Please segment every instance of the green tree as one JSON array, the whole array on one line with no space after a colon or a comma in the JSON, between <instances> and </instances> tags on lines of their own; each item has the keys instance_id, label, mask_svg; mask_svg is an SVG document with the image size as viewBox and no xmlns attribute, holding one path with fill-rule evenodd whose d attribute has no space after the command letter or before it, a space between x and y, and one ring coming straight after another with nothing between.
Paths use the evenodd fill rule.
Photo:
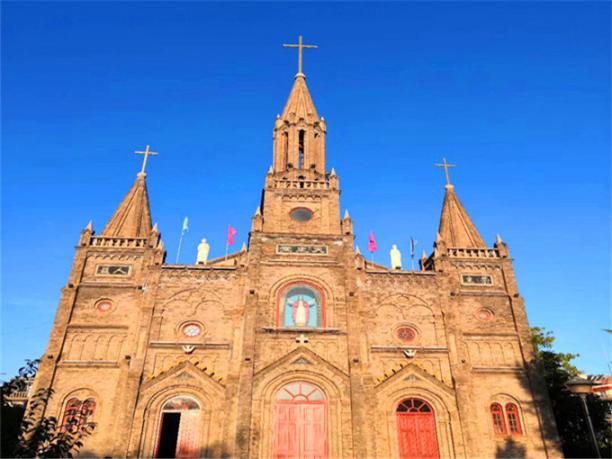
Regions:
<instances>
[{"instance_id":1,"label":"green tree","mask_svg":"<svg viewBox=\"0 0 612 459\"><path fill-rule=\"evenodd\" d=\"M19 374L7 382L3 383L0 388L2 415L2 449L0 453L1 457L33 458L70 458L77 454L82 445L82 440L91 433L94 427L93 423L83 426L75 433L62 428L55 417L49 416L41 416L50 399L53 395L52 389L41 389L30 395L27 407L11 406L7 403L7 397L17 392L22 392L27 390L37 371L39 361L33 361L27 360L25 366L19 370Z\"/></svg>"},{"instance_id":2,"label":"green tree","mask_svg":"<svg viewBox=\"0 0 612 459\"><path fill-rule=\"evenodd\" d=\"M573 365L572 360L578 355L567 353L560 353L553 350L555 338L551 332L539 327L532 327L532 340L534 345L536 358L545 380L562 444L563 451L566 457L575 458L587 458L595 455L580 400L569 392L566 385L568 381L579 373L578 369ZM609 402L603 400L597 396L589 395L587 401L601 452L603 457L609 457L612 452L611 444L612 430L608 421L611 406Z\"/></svg>"}]
</instances>

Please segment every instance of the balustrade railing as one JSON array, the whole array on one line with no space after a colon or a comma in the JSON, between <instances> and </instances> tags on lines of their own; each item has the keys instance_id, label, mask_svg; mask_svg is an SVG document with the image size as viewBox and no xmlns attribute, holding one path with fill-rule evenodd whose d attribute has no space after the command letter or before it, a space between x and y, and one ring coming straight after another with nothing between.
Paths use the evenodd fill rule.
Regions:
<instances>
[{"instance_id":1,"label":"balustrade railing","mask_svg":"<svg viewBox=\"0 0 612 459\"><path fill-rule=\"evenodd\" d=\"M94 247L110 247L133 248L142 248L146 247L147 238L138 238L116 237L112 237L96 236L91 238L91 242L90 245Z\"/></svg>"},{"instance_id":2,"label":"balustrade railing","mask_svg":"<svg viewBox=\"0 0 612 459\"><path fill-rule=\"evenodd\" d=\"M448 248L448 256L455 258L467 258L465 257L474 258L499 258L499 253L497 249L481 248Z\"/></svg>"},{"instance_id":3,"label":"balustrade railing","mask_svg":"<svg viewBox=\"0 0 612 459\"><path fill-rule=\"evenodd\" d=\"M330 188L327 180L323 181L303 180L274 180L274 187L282 189L295 189L318 190L326 190Z\"/></svg>"}]
</instances>

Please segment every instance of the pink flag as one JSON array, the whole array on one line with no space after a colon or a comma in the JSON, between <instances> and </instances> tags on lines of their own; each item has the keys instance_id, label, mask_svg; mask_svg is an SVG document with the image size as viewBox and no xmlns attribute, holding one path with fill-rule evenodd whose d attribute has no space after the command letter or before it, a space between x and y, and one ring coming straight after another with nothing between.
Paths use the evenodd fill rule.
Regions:
<instances>
[{"instance_id":1,"label":"pink flag","mask_svg":"<svg viewBox=\"0 0 612 459\"><path fill-rule=\"evenodd\" d=\"M227 241L227 245L233 245L234 243L234 236L236 235L237 231L237 230L230 225L228 227Z\"/></svg>"},{"instance_id":2,"label":"pink flag","mask_svg":"<svg viewBox=\"0 0 612 459\"><path fill-rule=\"evenodd\" d=\"M374 235L373 231L370 232L368 247L368 251L373 252L377 251L377 246Z\"/></svg>"}]
</instances>

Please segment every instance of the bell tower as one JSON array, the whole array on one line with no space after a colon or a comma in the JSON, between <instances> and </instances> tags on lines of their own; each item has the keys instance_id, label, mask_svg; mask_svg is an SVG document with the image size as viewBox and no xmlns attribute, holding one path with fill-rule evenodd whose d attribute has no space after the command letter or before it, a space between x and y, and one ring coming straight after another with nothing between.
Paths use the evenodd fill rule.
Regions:
<instances>
[{"instance_id":1,"label":"bell tower","mask_svg":"<svg viewBox=\"0 0 612 459\"><path fill-rule=\"evenodd\" d=\"M325 142L326 128L324 119L320 118L307 87L304 74L298 73L295 78L294 84L283 112L276 120L273 133L274 157L273 168L276 173L297 170L307 172L310 177L319 176L325 173Z\"/></svg>"},{"instance_id":2,"label":"bell tower","mask_svg":"<svg viewBox=\"0 0 612 459\"><path fill-rule=\"evenodd\" d=\"M303 45L301 35L298 44L283 46L298 48L298 71L282 114L277 116L273 131L273 162L267 175L261 205L253 218L253 231L260 231L272 233L317 234L341 235L341 227L339 201L339 180L334 170L326 172L326 152L325 148L326 130L325 120L319 116L306 83L306 77L302 71L302 52L304 48L317 48L313 45Z\"/></svg>"}]
</instances>

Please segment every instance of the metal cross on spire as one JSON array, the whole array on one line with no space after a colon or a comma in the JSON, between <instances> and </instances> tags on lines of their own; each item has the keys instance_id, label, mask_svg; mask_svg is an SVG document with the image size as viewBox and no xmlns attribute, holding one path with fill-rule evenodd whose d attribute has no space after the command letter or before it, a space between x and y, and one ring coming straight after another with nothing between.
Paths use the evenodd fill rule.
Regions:
<instances>
[{"instance_id":1,"label":"metal cross on spire","mask_svg":"<svg viewBox=\"0 0 612 459\"><path fill-rule=\"evenodd\" d=\"M446 158L443 158L443 160L442 164L433 164L437 167L438 167L444 168L445 176L447 185L451 185L448 169L451 168L456 167L456 164L448 164Z\"/></svg>"},{"instance_id":2,"label":"metal cross on spire","mask_svg":"<svg viewBox=\"0 0 612 459\"><path fill-rule=\"evenodd\" d=\"M145 172L147 163L149 155L158 155L159 153L151 151L150 152L150 147L151 146L147 145L145 151L137 151L133 152L136 154L140 154L144 155L144 157L141 172L139 173L144 174Z\"/></svg>"},{"instance_id":3,"label":"metal cross on spire","mask_svg":"<svg viewBox=\"0 0 612 459\"><path fill-rule=\"evenodd\" d=\"M298 75L303 75L302 69L303 57L303 48L318 48L318 45L303 45L303 37L300 35L298 40L298 44L283 44L283 47L288 48L298 48Z\"/></svg>"}]
</instances>

